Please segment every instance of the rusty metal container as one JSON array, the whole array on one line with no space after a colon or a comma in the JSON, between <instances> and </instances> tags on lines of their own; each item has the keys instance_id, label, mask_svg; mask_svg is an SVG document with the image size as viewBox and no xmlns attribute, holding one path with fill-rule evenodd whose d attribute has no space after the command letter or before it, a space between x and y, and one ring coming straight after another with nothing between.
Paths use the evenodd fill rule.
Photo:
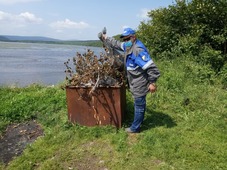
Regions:
<instances>
[{"instance_id":1,"label":"rusty metal container","mask_svg":"<svg viewBox=\"0 0 227 170\"><path fill-rule=\"evenodd\" d=\"M71 122L86 126L112 125L118 128L122 127L122 123L124 116L126 105L126 90L124 86L120 87L99 87L96 89L94 94L90 95L91 88L81 87L68 86L66 89L66 95L68 114L68 118Z\"/></svg>"}]
</instances>

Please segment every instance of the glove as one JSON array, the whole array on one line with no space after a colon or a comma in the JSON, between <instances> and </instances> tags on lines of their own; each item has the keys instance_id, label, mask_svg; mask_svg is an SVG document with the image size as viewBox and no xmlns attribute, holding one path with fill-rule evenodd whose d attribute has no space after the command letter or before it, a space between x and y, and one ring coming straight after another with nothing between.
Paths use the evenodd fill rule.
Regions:
<instances>
[{"instance_id":1,"label":"glove","mask_svg":"<svg viewBox=\"0 0 227 170\"><path fill-rule=\"evenodd\" d=\"M107 32L107 30L105 26L102 31L103 34L106 34Z\"/></svg>"},{"instance_id":2,"label":"glove","mask_svg":"<svg viewBox=\"0 0 227 170\"><path fill-rule=\"evenodd\" d=\"M106 27L104 27L102 31L103 32L98 33L98 38L102 41L104 41L107 37L106 33L107 33Z\"/></svg>"}]
</instances>

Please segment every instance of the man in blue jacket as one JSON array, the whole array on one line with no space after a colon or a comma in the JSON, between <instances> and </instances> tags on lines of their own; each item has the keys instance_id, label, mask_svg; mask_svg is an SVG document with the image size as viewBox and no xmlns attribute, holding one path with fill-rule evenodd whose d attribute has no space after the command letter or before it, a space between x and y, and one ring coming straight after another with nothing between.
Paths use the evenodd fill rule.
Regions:
<instances>
[{"instance_id":1,"label":"man in blue jacket","mask_svg":"<svg viewBox=\"0 0 227 170\"><path fill-rule=\"evenodd\" d=\"M127 133L139 133L141 125L143 121L146 108L146 96L149 92L153 93L156 91L156 87L155 83L160 75L160 73L157 67L151 58L148 51L142 42L136 38L136 34L134 30L130 28L125 28L123 33L122 33L120 38L124 41L122 42L118 41L111 37L107 37L106 33L99 34L103 40L111 47L115 49L123 51L125 56L125 63L127 79L129 84L129 88L131 92L134 99L134 120L130 127L125 129Z\"/></svg>"}]
</instances>

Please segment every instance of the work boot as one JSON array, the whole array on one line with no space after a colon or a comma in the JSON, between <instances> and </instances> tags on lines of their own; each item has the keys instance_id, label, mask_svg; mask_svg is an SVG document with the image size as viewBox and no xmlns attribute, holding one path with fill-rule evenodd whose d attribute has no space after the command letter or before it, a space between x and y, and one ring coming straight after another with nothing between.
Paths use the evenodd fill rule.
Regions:
<instances>
[{"instance_id":1,"label":"work boot","mask_svg":"<svg viewBox=\"0 0 227 170\"><path fill-rule=\"evenodd\" d=\"M131 128L127 128L126 127L125 132L130 133L141 133L138 131L132 131Z\"/></svg>"}]
</instances>

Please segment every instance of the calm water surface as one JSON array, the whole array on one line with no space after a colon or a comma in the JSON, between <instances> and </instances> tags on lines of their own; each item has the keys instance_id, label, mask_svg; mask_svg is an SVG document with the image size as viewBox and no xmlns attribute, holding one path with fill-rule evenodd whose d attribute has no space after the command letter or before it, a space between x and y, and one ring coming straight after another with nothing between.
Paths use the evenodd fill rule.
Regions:
<instances>
[{"instance_id":1,"label":"calm water surface","mask_svg":"<svg viewBox=\"0 0 227 170\"><path fill-rule=\"evenodd\" d=\"M64 62L68 60L73 58L77 52L84 53L88 48L92 50L98 54L104 50L101 48L70 45L64 45L33 43L28 43L0 42L0 86L16 86L23 87L35 83L46 85L55 85L64 81L65 77L65 68Z\"/></svg>"}]
</instances>

